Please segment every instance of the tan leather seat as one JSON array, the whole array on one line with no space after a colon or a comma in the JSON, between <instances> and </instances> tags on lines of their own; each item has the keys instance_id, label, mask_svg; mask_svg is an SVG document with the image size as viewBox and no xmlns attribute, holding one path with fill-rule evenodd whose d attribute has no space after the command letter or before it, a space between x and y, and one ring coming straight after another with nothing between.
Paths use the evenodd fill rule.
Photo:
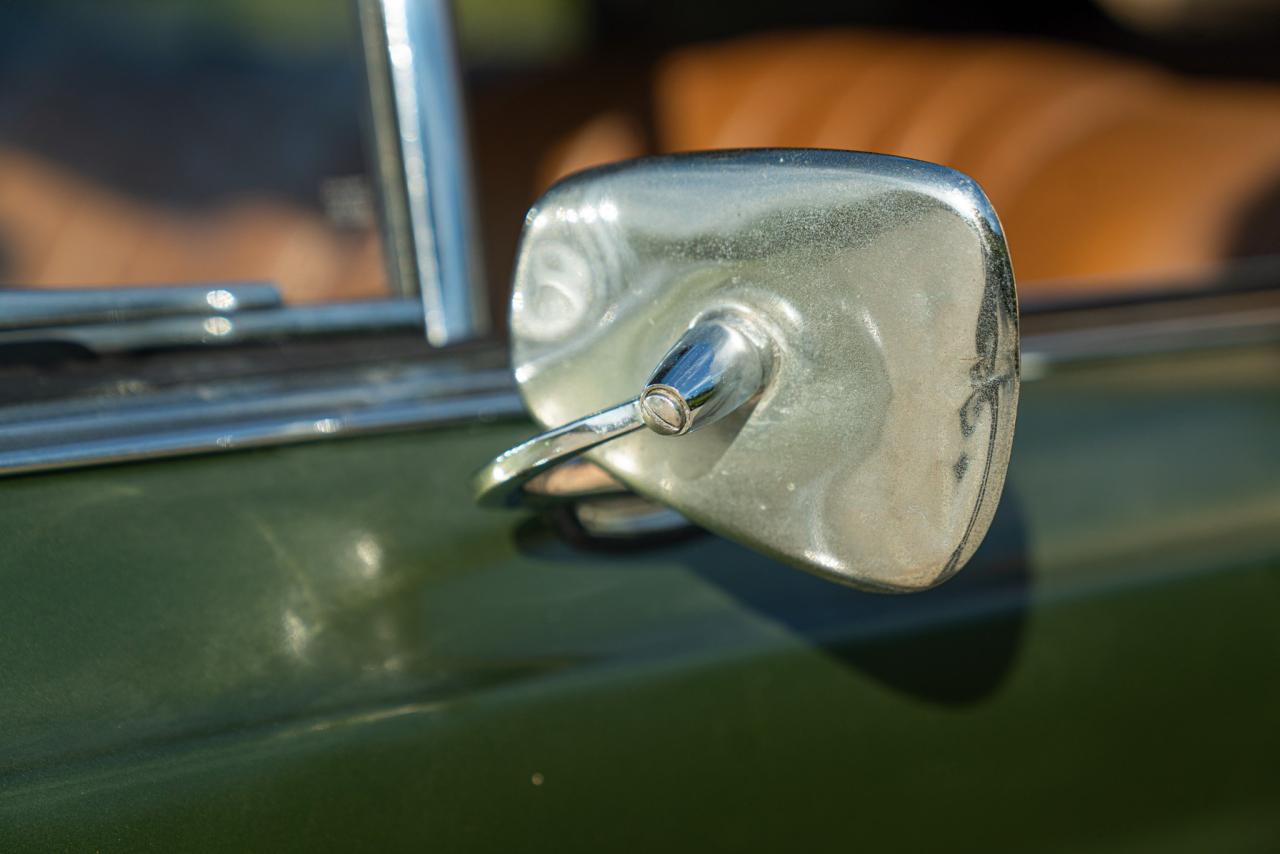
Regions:
<instances>
[{"instance_id":1,"label":"tan leather seat","mask_svg":"<svg viewBox=\"0 0 1280 854\"><path fill-rule=\"evenodd\" d=\"M964 39L863 32L824 32L815 34L765 36L678 52L658 64L654 85L656 139L661 151L735 147L810 146L885 152L943 163L973 176L986 189L1005 225L1019 280L1049 290L1057 279L1079 289L1124 286L1209 267L1232 255L1244 216L1280 182L1280 87L1191 81L1141 64L1048 44L996 39ZM605 116L584 128L551 153L543 173L546 180L588 166L643 153L642 138L624 116Z\"/></svg>"},{"instance_id":2,"label":"tan leather seat","mask_svg":"<svg viewBox=\"0 0 1280 854\"><path fill-rule=\"evenodd\" d=\"M0 148L0 251L3 255L5 279L13 284L42 287L140 285L188 282L265 280L276 283L289 302L311 302L385 295L387 291L378 236L372 230L337 229L318 214L269 197L247 198L206 211L179 214L164 207L143 203L24 151Z\"/></svg>"}]
</instances>

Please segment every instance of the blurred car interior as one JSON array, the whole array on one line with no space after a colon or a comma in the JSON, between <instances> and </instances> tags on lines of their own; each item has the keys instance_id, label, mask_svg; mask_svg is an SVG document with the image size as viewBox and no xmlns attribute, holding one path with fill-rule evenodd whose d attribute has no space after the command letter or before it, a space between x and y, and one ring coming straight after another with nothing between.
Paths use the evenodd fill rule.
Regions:
<instances>
[{"instance_id":1,"label":"blurred car interior","mask_svg":"<svg viewBox=\"0 0 1280 854\"><path fill-rule=\"evenodd\" d=\"M547 158L543 181L598 164L652 152L745 147L818 147L882 152L944 164L974 177L986 190L1006 229L1019 281L1041 287L1063 279L1078 287L1109 287L1126 278L1150 281L1253 251L1243 238L1280 177L1280 89L1246 84L1190 82L1146 65L1025 40L933 37L880 32L830 31L811 34L753 37L680 51L662 59L654 72L654 145L648 145L631 116L607 112L569 136Z\"/></svg>"},{"instance_id":2,"label":"blurred car interior","mask_svg":"<svg viewBox=\"0 0 1280 854\"><path fill-rule=\"evenodd\" d=\"M1168 287L1171 280L1237 260L1275 255L1280 247L1280 89L1274 45L1275 3L1179 4L1157 0L1057 3L1007 14L990 9L940 11L926 3L823 3L734 13L716 4L539 1L502 25L503 3L464 0L457 8L468 77L478 188L495 306L502 307L522 212L554 179L583 168L649 153L715 148L805 146L882 152L944 163L976 178L1002 217L1023 294ZM324 12L337 24L299 49L294 14L317 16L288 1L268 37L224 26L213 42L171 38L157 49L133 2L120 8L114 30L81 3L17 4L9 10L0 113L0 282L45 287L255 279L275 281L291 303L351 299L387 294L360 136L360 76L343 2ZM511 33L533 20L552 34L531 47Z\"/></svg>"}]
</instances>

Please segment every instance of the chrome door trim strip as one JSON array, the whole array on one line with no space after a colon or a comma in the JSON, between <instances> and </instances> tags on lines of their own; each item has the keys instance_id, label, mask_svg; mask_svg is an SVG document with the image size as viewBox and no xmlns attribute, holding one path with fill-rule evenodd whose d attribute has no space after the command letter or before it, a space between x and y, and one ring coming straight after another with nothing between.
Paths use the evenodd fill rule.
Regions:
<instances>
[{"instance_id":1,"label":"chrome door trim strip","mask_svg":"<svg viewBox=\"0 0 1280 854\"><path fill-rule=\"evenodd\" d=\"M309 385L297 385L297 378L208 383L175 392L150 393L129 398L64 400L7 408L0 419L0 477L115 463L132 462L417 429L486 420L519 418L525 410L506 369L473 370L421 363L368 369Z\"/></svg>"},{"instance_id":2,"label":"chrome door trim strip","mask_svg":"<svg viewBox=\"0 0 1280 854\"><path fill-rule=\"evenodd\" d=\"M181 316L199 316L281 308L283 301L277 289L269 283L252 282L164 285L111 288L42 288L0 287L0 330L27 330L74 325L104 325L150 318Z\"/></svg>"},{"instance_id":3,"label":"chrome door trim strip","mask_svg":"<svg viewBox=\"0 0 1280 854\"><path fill-rule=\"evenodd\" d=\"M477 420L515 417L523 414L523 404L513 390L461 398L388 404L357 412L324 414L319 412L305 417L241 422L230 425L171 430L142 435L120 435L97 438L68 444L0 451L0 477L118 463L142 461L298 443L333 438L412 430Z\"/></svg>"},{"instance_id":4,"label":"chrome door trim strip","mask_svg":"<svg viewBox=\"0 0 1280 854\"><path fill-rule=\"evenodd\" d=\"M206 314L143 316L118 321L44 326L35 328L0 329L0 346L47 343L74 345L100 355L123 353L151 348L224 346L281 339L346 334L376 334L421 330L423 321L421 305L415 300L386 299L274 307ZM3 295L0 291L0 309L4 308Z\"/></svg>"},{"instance_id":5,"label":"chrome door trim strip","mask_svg":"<svg viewBox=\"0 0 1280 854\"><path fill-rule=\"evenodd\" d=\"M429 360L387 364L308 377L289 374L274 378L239 379L198 383L175 390L147 392L119 397L92 396L0 407L0 477L123 462L132 462L482 421L528 418L502 352L493 348L478 355L442 354ZM1054 312L1027 318L1022 341L1023 382L1034 382L1049 370L1101 359L1125 359L1192 351L1280 344L1280 291L1222 300L1212 312L1155 317L1103 311Z\"/></svg>"}]
</instances>

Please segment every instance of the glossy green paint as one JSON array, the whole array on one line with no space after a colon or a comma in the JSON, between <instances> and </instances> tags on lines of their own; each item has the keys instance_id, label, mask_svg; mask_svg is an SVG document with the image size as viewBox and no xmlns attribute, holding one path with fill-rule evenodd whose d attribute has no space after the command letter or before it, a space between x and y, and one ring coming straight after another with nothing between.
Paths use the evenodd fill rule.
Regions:
<instances>
[{"instance_id":1,"label":"glossy green paint","mask_svg":"<svg viewBox=\"0 0 1280 854\"><path fill-rule=\"evenodd\" d=\"M0 686L0 851L21 850L655 850L1047 849L1274 850L1280 843L1280 442L1280 351L1258 348L1077 367L1025 385L1009 485L989 540L962 576L930 593L892 598L837 588L709 536L625 553L571 547L532 516L474 509L467 474L529 429L526 424L496 424L0 481Z\"/></svg>"}]
</instances>

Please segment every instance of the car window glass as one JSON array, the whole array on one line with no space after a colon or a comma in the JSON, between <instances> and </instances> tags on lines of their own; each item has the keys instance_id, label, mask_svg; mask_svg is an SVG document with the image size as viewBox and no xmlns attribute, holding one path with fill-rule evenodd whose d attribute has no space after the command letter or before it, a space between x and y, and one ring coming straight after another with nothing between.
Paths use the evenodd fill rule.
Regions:
<instances>
[{"instance_id":1,"label":"car window glass","mask_svg":"<svg viewBox=\"0 0 1280 854\"><path fill-rule=\"evenodd\" d=\"M242 0L181 0L160 4L131 0L103 4L68 0L18 1L0 9L0 284L50 289L208 282L271 282L289 304L318 303L389 296L379 243L361 128L362 80L354 14L346 0L294 0L259 3Z\"/></svg>"}]
</instances>

